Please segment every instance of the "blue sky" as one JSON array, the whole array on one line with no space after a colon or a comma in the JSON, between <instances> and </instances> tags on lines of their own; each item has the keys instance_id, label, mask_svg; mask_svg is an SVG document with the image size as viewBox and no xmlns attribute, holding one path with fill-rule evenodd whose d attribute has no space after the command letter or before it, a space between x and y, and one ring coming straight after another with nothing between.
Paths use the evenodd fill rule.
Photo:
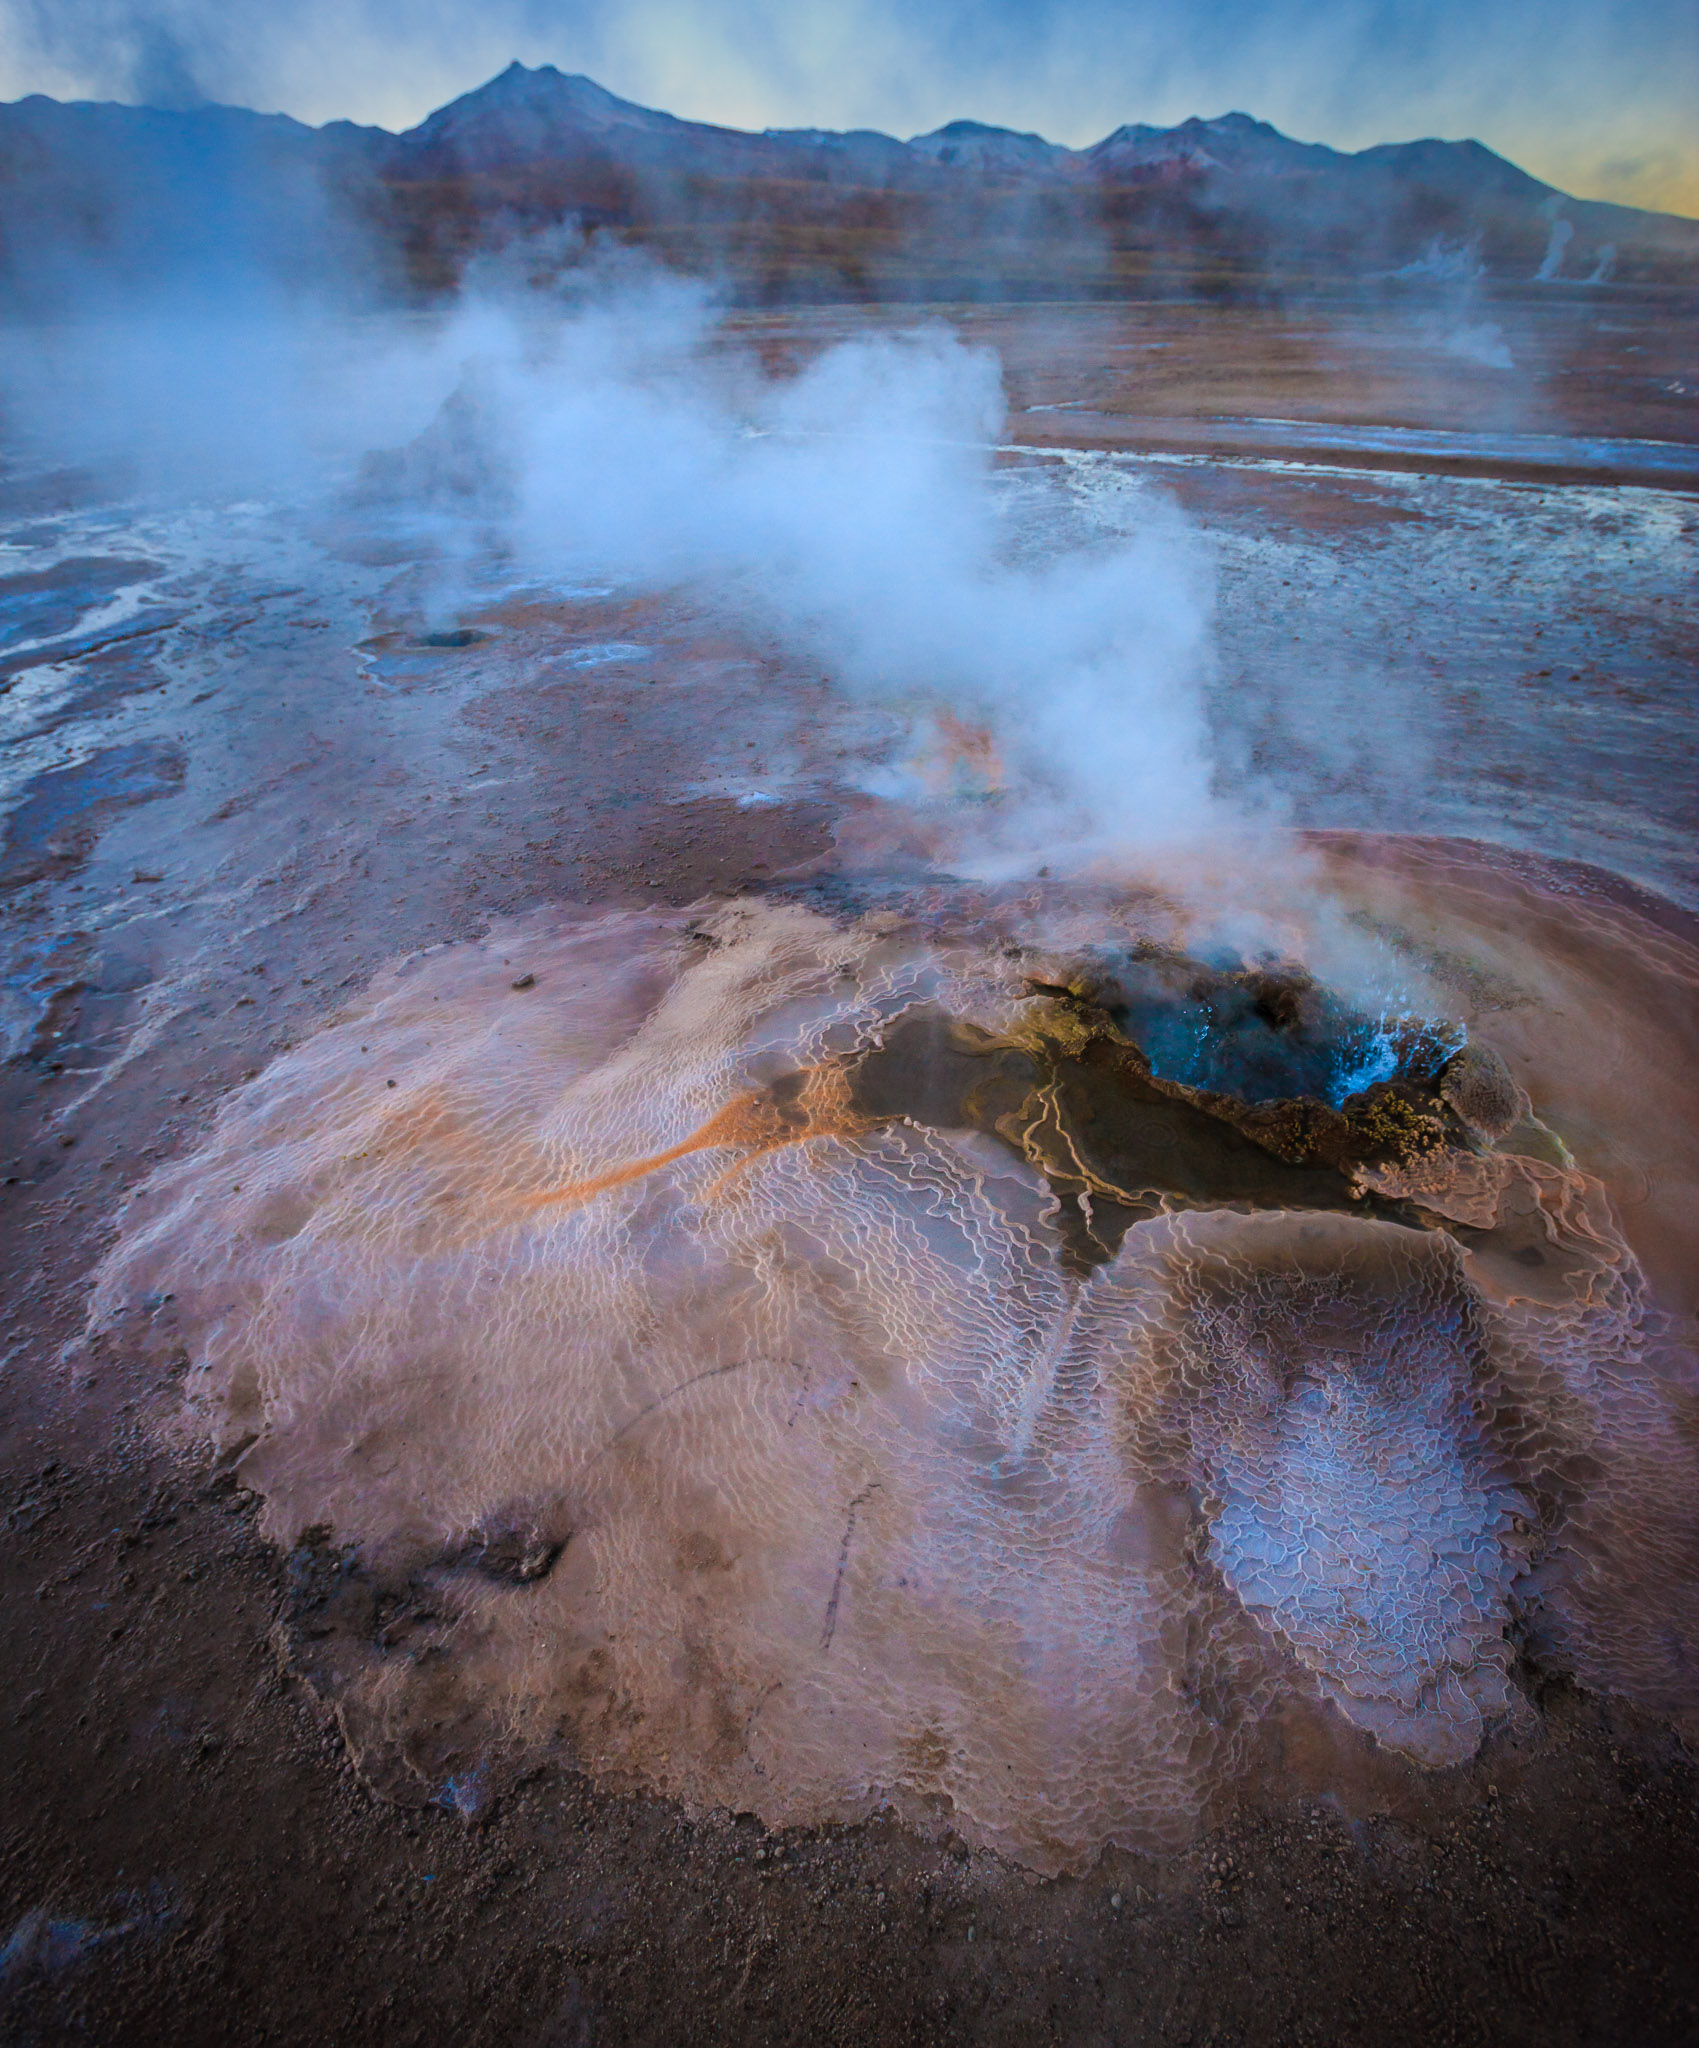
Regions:
<instances>
[{"instance_id":1,"label":"blue sky","mask_svg":"<svg viewBox=\"0 0 1699 2048\"><path fill-rule=\"evenodd\" d=\"M1543 178L1579 194L1699 213L1699 11L1690 0L1074 0L0 0L0 94L161 100L198 94L317 122L342 116L401 128L517 59L586 72L622 95L692 117L740 125L870 126L905 135L962 115L1027 129L1078 145L1129 119L1165 122L1242 107L1297 136L1346 148L1428 134L1476 136Z\"/></svg>"}]
</instances>

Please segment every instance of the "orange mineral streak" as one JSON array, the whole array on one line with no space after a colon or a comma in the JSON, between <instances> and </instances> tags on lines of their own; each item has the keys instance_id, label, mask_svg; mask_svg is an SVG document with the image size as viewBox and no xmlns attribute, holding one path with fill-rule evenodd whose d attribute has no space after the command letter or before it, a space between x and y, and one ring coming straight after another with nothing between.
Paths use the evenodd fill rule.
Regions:
<instances>
[{"instance_id":1,"label":"orange mineral streak","mask_svg":"<svg viewBox=\"0 0 1699 2048\"><path fill-rule=\"evenodd\" d=\"M745 1155L712 1184L716 1192L732 1172L764 1153L819 1137L848 1137L872 1127L876 1120L857 1113L852 1106L847 1077L839 1067L806 1069L794 1094L786 1101L765 1090L752 1090L738 1096L672 1148L591 1177L519 1197L519 1206L527 1211L546 1207L579 1206L604 1193L642 1179L697 1151L734 1148Z\"/></svg>"}]
</instances>

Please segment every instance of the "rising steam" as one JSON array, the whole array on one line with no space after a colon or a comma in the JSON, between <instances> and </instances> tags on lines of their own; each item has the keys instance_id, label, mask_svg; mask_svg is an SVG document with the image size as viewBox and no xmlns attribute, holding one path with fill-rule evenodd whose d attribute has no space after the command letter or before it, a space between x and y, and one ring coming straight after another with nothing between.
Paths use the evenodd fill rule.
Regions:
<instances>
[{"instance_id":1,"label":"rising steam","mask_svg":"<svg viewBox=\"0 0 1699 2048\"><path fill-rule=\"evenodd\" d=\"M456 394L408 451L366 471L375 489L497 518L521 576L689 586L782 634L850 691L907 712L916 725L991 733L997 770L972 793L1008 800L981 821L981 856L1016 866L1192 842L1226 819L1212 797L1199 689L1205 645L1207 575L1178 520L1154 509L1111 542L1039 553L1022 531L1015 502L993 488L992 465L1004 418L998 361L939 327L837 345L789 379L761 375L747 359L714 350L715 327L701 294L656 276L606 284L566 318L543 326L490 302L461 316L442 350L466 363Z\"/></svg>"}]
</instances>

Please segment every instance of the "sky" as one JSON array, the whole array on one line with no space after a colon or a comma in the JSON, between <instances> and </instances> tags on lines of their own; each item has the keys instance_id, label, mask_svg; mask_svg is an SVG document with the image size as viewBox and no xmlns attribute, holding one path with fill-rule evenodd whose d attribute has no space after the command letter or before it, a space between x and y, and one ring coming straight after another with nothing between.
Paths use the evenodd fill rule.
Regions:
<instances>
[{"instance_id":1,"label":"sky","mask_svg":"<svg viewBox=\"0 0 1699 2048\"><path fill-rule=\"evenodd\" d=\"M688 117L736 126L872 127L905 136L964 116L1086 144L1127 120L1164 124L1241 108L1300 138L1350 148L1426 135L1475 138L1570 193L1699 215L1699 8L1690 0L0 0L0 99L29 93L182 105L203 97L318 122L344 117L400 130L515 60L586 73L620 95Z\"/></svg>"}]
</instances>

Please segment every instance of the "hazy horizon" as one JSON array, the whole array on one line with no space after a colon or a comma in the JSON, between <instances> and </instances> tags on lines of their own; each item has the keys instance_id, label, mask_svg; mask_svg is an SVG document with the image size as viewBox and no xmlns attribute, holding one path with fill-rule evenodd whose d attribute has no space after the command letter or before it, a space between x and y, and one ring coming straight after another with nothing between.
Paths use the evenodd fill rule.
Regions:
<instances>
[{"instance_id":1,"label":"hazy horizon","mask_svg":"<svg viewBox=\"0 0 1699 2048\"><path fill-rule=\"evenodd\" d=\"M1470 9L1448 0L1395 9L1367 0L1324 0L1315 7L1208 0L1183 23L1093 0L969 9L959 0L898 9L888 0L736 11L717 0L637 0L616 10L608 1L495 0L476 10L452 0L422 14L390 0L303 0L281 9L230 0L0 0L0 93L180 106L206 100L289 114L314 125L345 118L401 131L516 62L587 74L623 99L731 127L876 128L902 137L968 118L1081 147L1128 121L1164 125L1241 109L1295 137L1347 150L1430 135L1473 138L1571 195L1699 215L1699 150L1689 112L1699 93L1699 37L1676 0L1629 0L1607 13L1578 0L1537 8L1523 0Z\"/></svg>"}]
</instances>

